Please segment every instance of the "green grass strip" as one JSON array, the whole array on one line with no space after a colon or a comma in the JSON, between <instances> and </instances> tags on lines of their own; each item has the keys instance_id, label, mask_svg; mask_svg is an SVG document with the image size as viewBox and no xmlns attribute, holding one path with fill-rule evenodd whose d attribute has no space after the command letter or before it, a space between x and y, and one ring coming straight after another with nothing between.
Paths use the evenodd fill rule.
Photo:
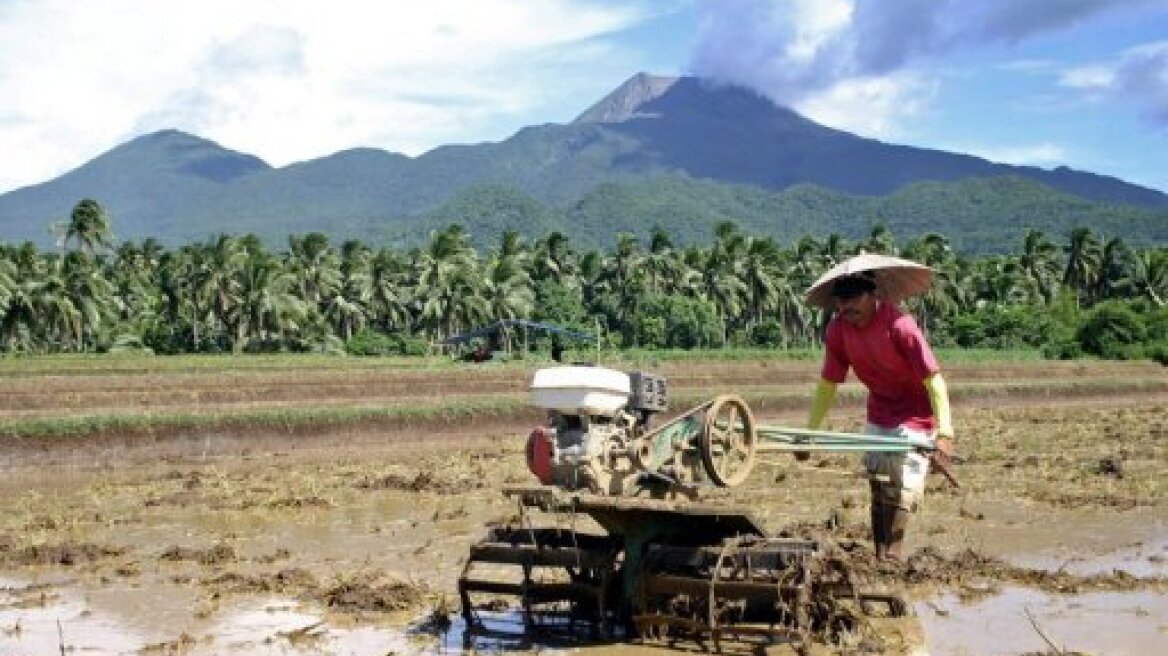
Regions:
<instances>
[{"instance_id":1,"label":"green grass strip","mask_svg":"<svg viewBox=\"0 0 1168 656\"><path fill-rule=\"evenodd\" d=\"M408 424L414 422L459 424L476 418L515 416L532 411L525 399L514 396L491 396L472 399L405 406L293 408L259 409L221 414L203 414L185 413L156 415L134 414L113 414L12 420L0 422L0 439L53 438L73 438L106 433L146 434L248 427L290 432L315 427L331 427L373 422Z\"/></svg>"}]
</instances>

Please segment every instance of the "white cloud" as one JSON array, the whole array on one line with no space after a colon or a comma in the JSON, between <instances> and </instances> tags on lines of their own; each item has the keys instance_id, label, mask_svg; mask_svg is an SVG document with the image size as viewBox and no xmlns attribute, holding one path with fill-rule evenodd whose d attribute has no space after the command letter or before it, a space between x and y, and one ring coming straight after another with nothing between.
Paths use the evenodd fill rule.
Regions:
<instances>
[{"instance_id":1,"label":"white cloud","mask_svg":"<svg viewBox=\"0 0 1168 656\"><path fill-rule=\"evenodd\" d=\"M1108 100L1134 107L1148 120L1157 125L1168 126L1168 41L1158 41L1128 48L1110 61L1067 69L1060 74L1058 82L1060 86L1084 92L1093 100Z\"/></svg>"},{"instance_id":2,"label":"white cloud","mask_svg":"<svg viewBox=\"0 0 1168 656\"><path fill-rule=\"evenodd\" d=\"M1034 144L1019 144L1001 147L981 144L977 145L962 144L954 145L948 150L965 153L996 162L1016 165L1033 166L1042 166L1063 165L1068 159L1068 153L1063 146L1053 143L1038 143Z\"/></svg>"},{"instance_id":3,"label":"white cloud","mask_svg":"<svg viewBox=\"0 0 1168 656\"><path fill-rule=\"evenodd\" d=\"M1059 84L1062 86L1081 89L1097 89L1111 87L1115 80L1115 73L1112 69L1102 66L1084 66L1063 71L1059 77Z\"/></svg>"},{"instance_id":4,"label":"white cloud","mask_svg":"<svg viewBox=\"0 0 1168 656\"><path fill-rule=\"evenodd\" d=\"M902 73L883 77L855 78L842 81L820 93L808 97L796 105L797 111L825 125L875 138L893 139L905 136L911 121L925 113L936 91L936 84L911 74Z\"/></svg>"},{"instance_id":5,"label":"white cloud","mask_svg":"<svg viewBox=\"0 0 1168 656\"><path fill-rule=\"evenodd\" d=\"M0 151L21 154L18 168L0 168L0 191L53 176L124 140L147 131L175 126L260 156L277 165L363 144L413 154L443 143L469 139L556 99L590 68L628 66L603 38L646 18L645 10L631 3L600 4L590 0L477 0L470 2L431 0L421 3L203 0L196 2L41 0L0 3L0 97L11 99L0 118Z\"/></svg>"},{"instance_id":6,"label":"white cloud","mask_svg":"<svg viewBox=\"0 0 1168 656\"><path fill-rule=\"evenodd\" d=\"M1168 41L1161 41L1132 48L1124 52L1116 72L1118 88L1123 97L1132 101L1140 107L1144 116L1159 126L1168 127Z\"/></svg>"},{"instance_id":7,"label":"white cloud","mask_svg":"<svg viewBox=\"0 0 1168 656\"><path fill-rule=\"evenodd\" d=\"M794 0L791 20L793 31L790 42L786 46L785 53L788 58L795 61L810 62L824 49L830 45L832 38L848 27L852 18L853 6L845 0Z\"/></svg>"}]
</instances>

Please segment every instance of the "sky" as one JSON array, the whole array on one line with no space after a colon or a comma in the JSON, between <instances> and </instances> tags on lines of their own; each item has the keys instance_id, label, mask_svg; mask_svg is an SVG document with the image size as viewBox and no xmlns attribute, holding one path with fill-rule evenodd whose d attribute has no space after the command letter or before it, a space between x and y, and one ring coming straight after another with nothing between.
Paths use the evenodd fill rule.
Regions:
<instances>
[{"instance_id":1,"label":"sky","mask_svg":"<svg viewBox=\"0 0 1168 656\"><path fill-rule=\"evenodd\" d=\"M373 147L415 156L441 145L504 140L526 124L567 123L637 72L700 76L748 86L822 124L884 141L965 153L996 161L1050 168L1065 165L1168 191L1168 0L425 0L197 0L0 0L0 193L55 178L131 138L162 129L177 128L281 166L355 147Z\"/></svg>"}]
</instances>

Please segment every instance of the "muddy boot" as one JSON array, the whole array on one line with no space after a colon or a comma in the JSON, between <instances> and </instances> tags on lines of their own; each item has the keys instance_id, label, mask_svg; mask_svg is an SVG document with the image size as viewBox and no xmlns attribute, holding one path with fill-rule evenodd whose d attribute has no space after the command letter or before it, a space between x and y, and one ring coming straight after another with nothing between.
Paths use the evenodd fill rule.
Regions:
<instances>
[{"instance_id":1,"label":"muddy boot","mask_svg":"<svg viewBox=\"0 0 1168 656\"><path fill-rule=\"evenodd\" d=\"M886 534L884 530L884 508L880 505L872 504L870 511L872 534L872 541L876 559L880 560L886 557L887 549Z\"/></svg>"},{"instance_id":2,"label":"muddy boot","mask_svg":"<svg viewBox=\"0 0 1168 656\"><path fill-rule=\"evenodd\" d=\"M886 506L882 503L877 483L871 483L872 489L872 499L870 507L870 516L873 545L876 559L881 560L885 558L887 553L888 537L886 517Z\"/></svg>"},{"instance_id":3,"label":"muddy boot","mask_svg":"<svg viewBox=\"0 0 1168 656\"><path fill-rule=\"evenodd\" d=\"M886 520L887 542L886 557L891 560L901 561L903 547L909 516L909 511L895 506L887 506L889 512Z\"/></svg>"}]
</instances>

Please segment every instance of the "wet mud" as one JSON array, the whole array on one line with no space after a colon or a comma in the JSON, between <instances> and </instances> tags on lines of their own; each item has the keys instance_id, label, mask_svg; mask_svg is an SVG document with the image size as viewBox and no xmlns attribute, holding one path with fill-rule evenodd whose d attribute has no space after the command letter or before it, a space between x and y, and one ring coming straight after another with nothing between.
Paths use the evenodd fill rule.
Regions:
<instances>
[{"instance_id":1,"label":"wet mud","mask_svg":"<svg viewBox=\"0 0 1168 656\"><path fill-rule=\"evenodd\" d=\"M518 509L499 492L504 485L531 484L522 449L530 424L495 420L476 427L323 428L315 434L207 434L182 439L63 445L6 453L0 493L0 653L200 654L429 653L544 651L564 646L464 642L454 586L466 553L489 523L510 519ZM931 478L924 505L910 523L907 558L901 563L875 562L867 542L867 487L854 456L828 455L804 463L781 457L758 463L742 487L707 492L708 501L749 508L768 532L828 537L848 554L850 567L873 585L905 595L916 609L916 628L880 627L881 641L841 647L834 653L1053 654L1048 638L1065 652L1159 654L1160 641L1168 639L1168 482L1163 474L1168 458L1168 393L1076 399L1013 399L1004 404L957 402L960 490ZM569 647L590 654L668 653L661 647L606 643ZM775 408L758 413L762 424L798 425L803 410ZM856 430L863 421L858 406L833 412L833 429ZM732 390L741 383L710 370L690 383ZM970 369L964 375L972 382L1010 373ZM513 610L495 608L503 622Z\"/></svg>"}]
</instances>

